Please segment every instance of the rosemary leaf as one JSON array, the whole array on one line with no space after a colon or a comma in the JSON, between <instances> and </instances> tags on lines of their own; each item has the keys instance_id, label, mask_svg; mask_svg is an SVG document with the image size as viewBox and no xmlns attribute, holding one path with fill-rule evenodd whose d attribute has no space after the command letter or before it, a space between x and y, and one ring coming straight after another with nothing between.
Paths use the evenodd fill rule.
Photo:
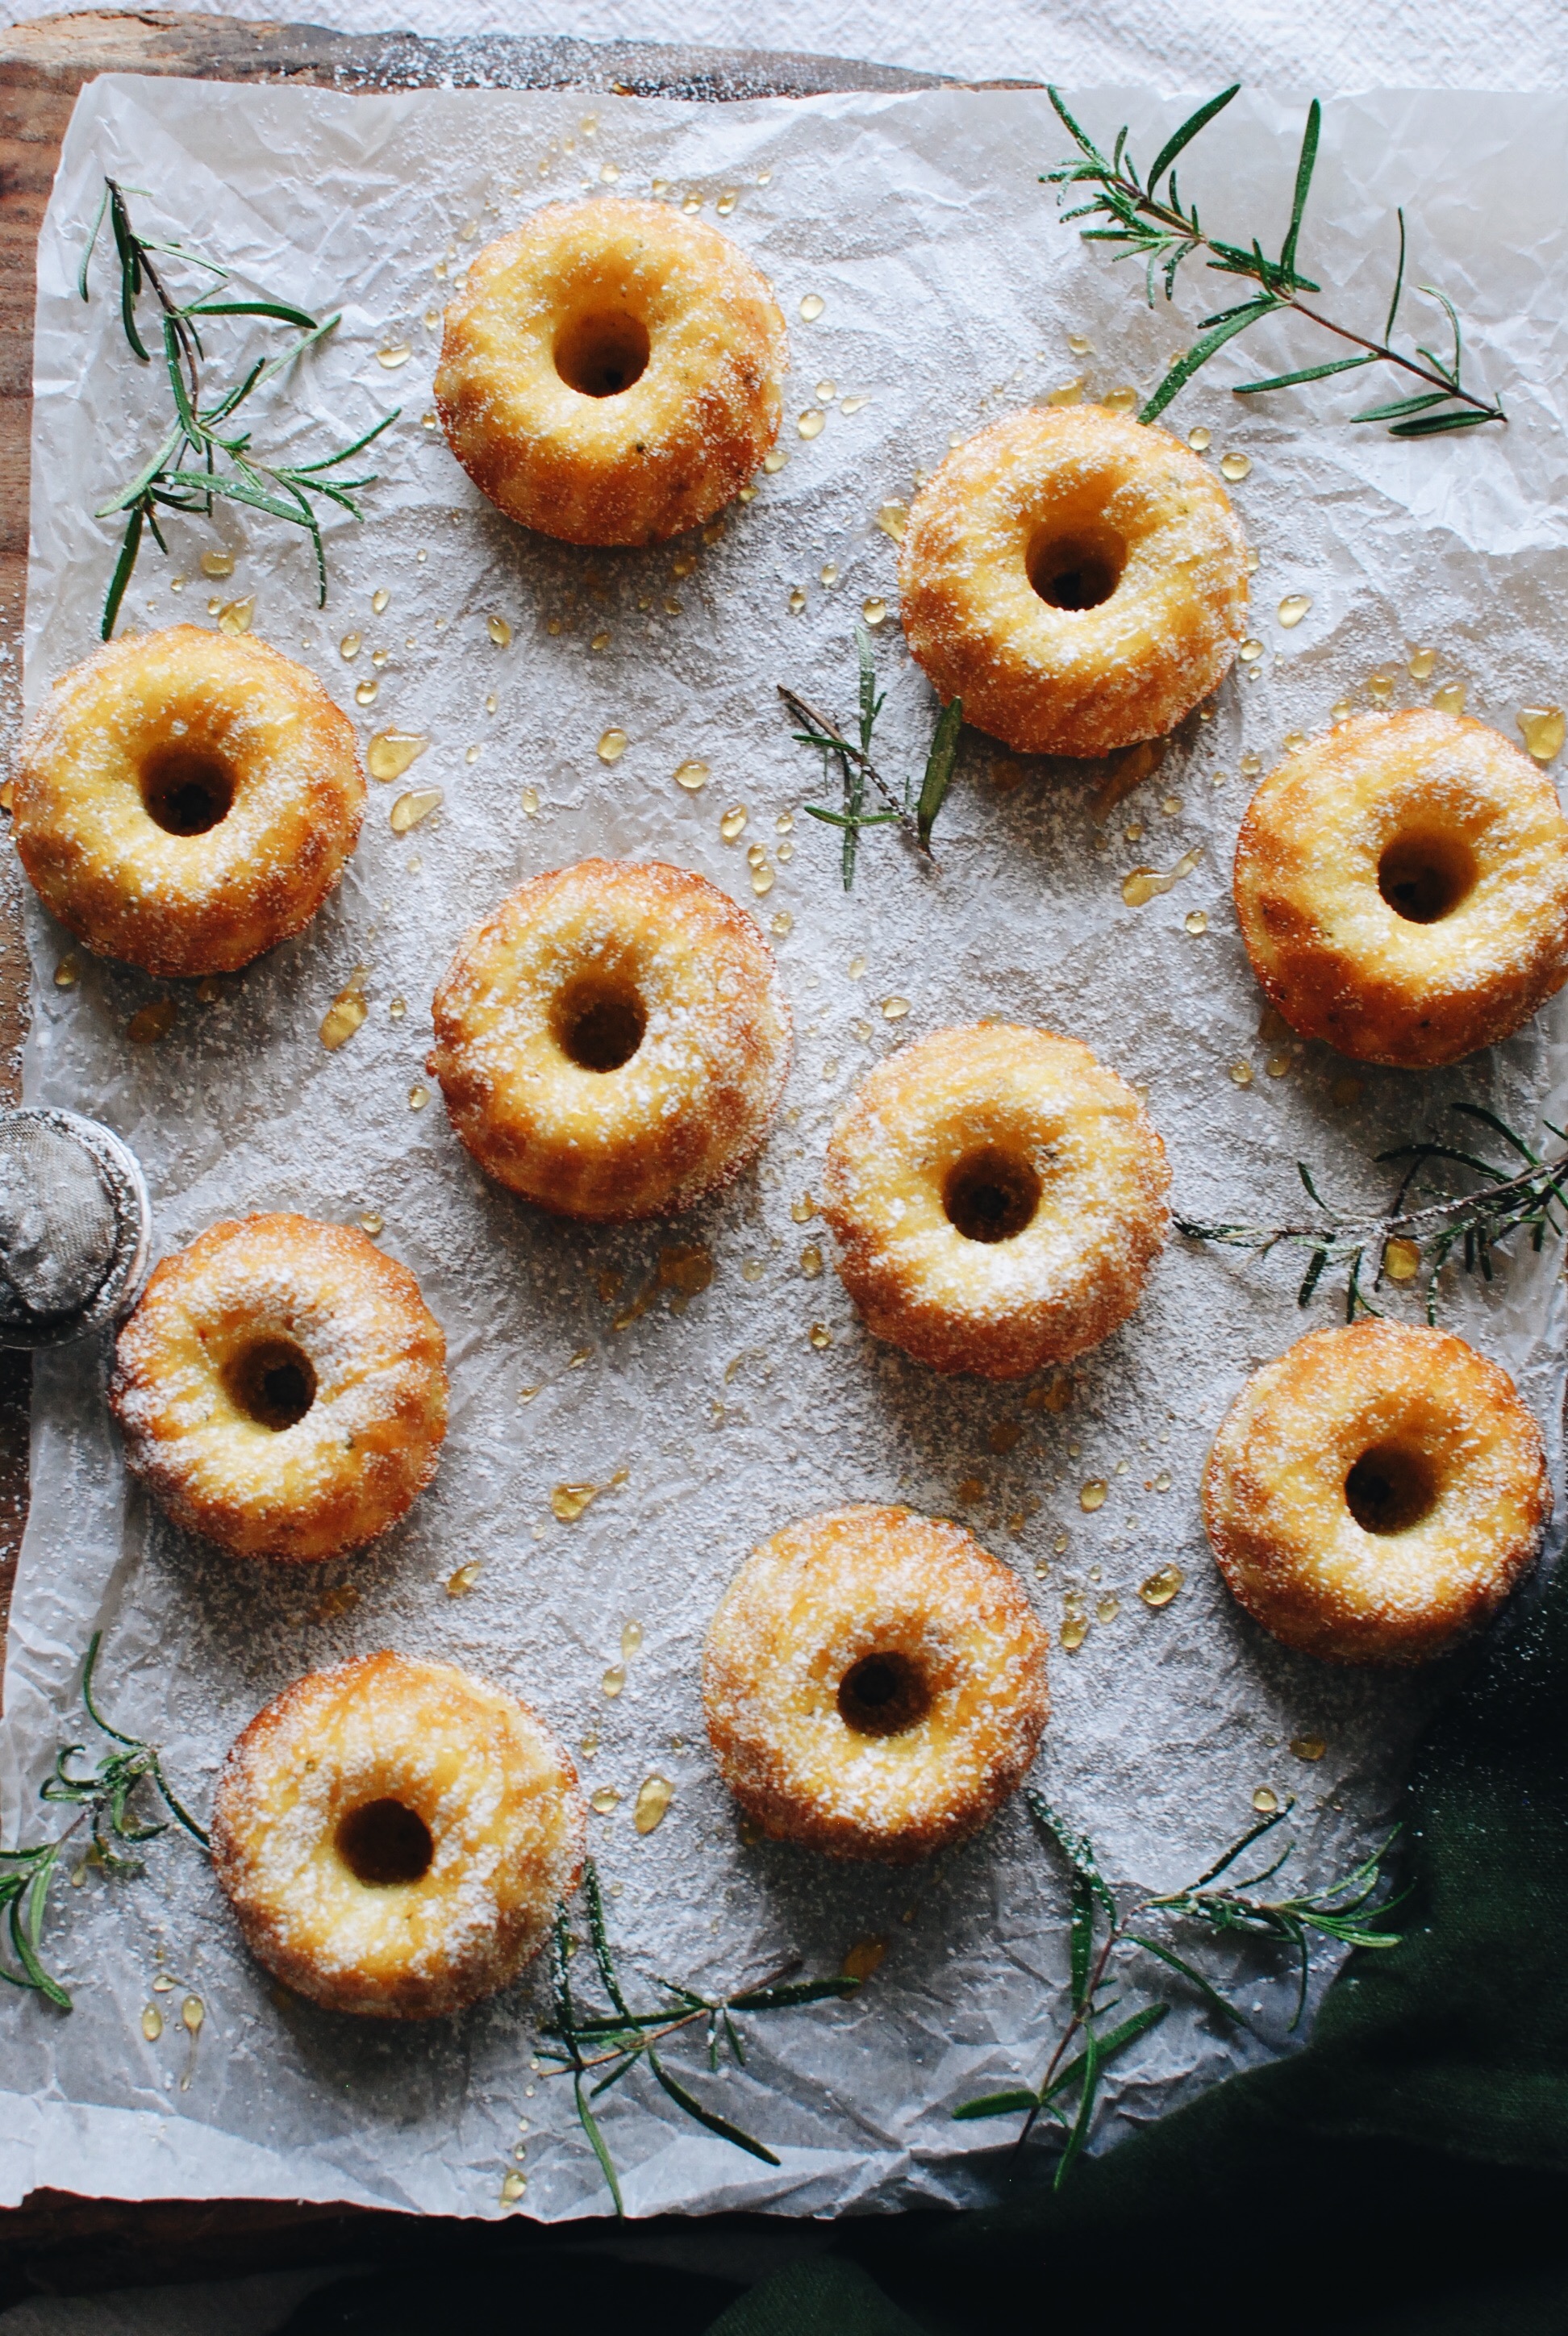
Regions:
<instances>
[{"instance_id":1,"label":"rosemary leaf","mask_svg":"<svg viewBox=\"0 0 1568 2336\"><path fill-rule=\"evenodd\" d=\"M782 2163L776 2154L736 2126L705 2107L667 2072L650 2049L647 2056L651 2072L667 2095L689 2117L719 2137L729 2142L774 2168Z\"/></svg>"}]
</instances>

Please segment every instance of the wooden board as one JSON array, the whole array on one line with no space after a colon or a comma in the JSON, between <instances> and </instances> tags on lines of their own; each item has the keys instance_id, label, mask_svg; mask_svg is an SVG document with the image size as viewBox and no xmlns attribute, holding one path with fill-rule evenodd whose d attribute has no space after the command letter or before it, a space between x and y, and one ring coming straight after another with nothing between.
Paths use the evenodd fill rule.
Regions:
<instances>
[{"instance_id":1,"label":"wooden board","mask_svg":"<svg viewBox=\"0 0 1568 2336\"><path fill-rule=\"evenodd\" d=\"M232 81L291 81L348 91L427 86L549 88L713 102L852 90L901 91L940 85L935 77L824 56L545 37L426 41L401 34L344 36L315 27L150 11L79 13L0 30L0 741L7 765L19 725L21 638L26 563L34 253L65 129L79 89L109 70ZM132 2204L40 2193L0 2219L0 2311L24 2295L227 2277L291 2263L449 2259L455 2248L489 2259L556 2243L550 2233L521 2220L482 2225L360 2210L250 2202ZM29 1358L0 1352L0 1648L25 1511ZM13 866L11 891L0 891L0 1102L15 1101L20 1085L16 1053L25 1028L27 974ZM750 2218L720 2218L733 2232Z\"/></svg>"}]
</instances>

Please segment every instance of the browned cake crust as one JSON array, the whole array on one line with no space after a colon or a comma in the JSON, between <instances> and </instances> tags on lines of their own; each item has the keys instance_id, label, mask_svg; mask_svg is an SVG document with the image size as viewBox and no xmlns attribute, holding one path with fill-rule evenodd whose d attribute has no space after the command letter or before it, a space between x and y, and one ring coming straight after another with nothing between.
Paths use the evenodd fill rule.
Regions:
<instances>
[{"instance_id":1,"label":"browned cake crust","mask_svg":"<svg viewBox=\"0 0 1568 2336\"><path fill-rule=\"evenodd\" d=\"M790 1059L791 1024L772 952L751 918L704 878L664 864L590 860L529 880L466 937L433 1001L435 1046L428 1057L456 1132L487 1173L543 1208L601 1222L634 1220L685 1209L727 1183L760 1149L782 1094Z\"/></svg>"},{"instance_id":2,"label":"browned cake crust","mask_svg":"<svg viewBox=\"0 0 1568 2336\"><path fill-rule=\"evenodd\" d=\"M1353 1326L1311 1333L1248 1379L1219 1429L1203 1475L1204 1523L1225 1581L1248 1612L1287 1646L1338 1663L1411 1666L1440 1654L1493 1614L1534 1561L1553 1505L1541 1432L1504 1370L1450 1333L1366 1319Z\"/></svg>"},{"instance_id":3,"label":"browned cake crust","mask_svg":"<svg viewBox=\"0 0 1568 2336\"><path fill-rule=\"evenodd\" d=\"M229 972L302 930L335 887L357 840L366 795L353 726L312 674L253 636L233 637L183 625L107 644L63 676L21 742L14 794L15 840L25 871L49 910L93 949L166 977Z\"/></svg>"},{"instance_id":4,"label":"browned cake crust","mask_svg":"<svg viewBox=\"0 0 1568 2336\"><path fill-rule=\"evenodd\" d=\"M455 2013L509 1983L547 1939L556 1908L576 1888L583 1860L587 1818L572 1762L527 1704L452 1667L380 1651L306 1676L274 1699L235 1740L219 1781L211 1832L212 1862L252 1954L287 1986L332 2011L423 2020Z\"/></svg>"},{"instance_id":5,"label":"browned cake crust","mask_svg":"<svg viewBox=\"0 0 1568 2336\"><path fill-rule=\"evenodd\" d=\"M1134 1091L1077 1041L1025 1027L984 1024L937 1032L884 1060L863 1082L837 1121L828 1148L823 1211L839 1245L838 1272L871 1330L935 1369L1008 1380L1097 1345L1133 1313L1166 1235L1168 1173L1163 1144Z\"/></svg>"},{"instance_id":6,"label":"browned cake crust","mask_svg":"<svg viewBox=\"0 0 1568 2336\"><path fill-rule=\"evenodd\" d=\"M710 1739L721 1776L743 1808L766 1834L848 1858L911 1864L979 1830L1019 1785L1034 1758L1048 1716L1045 1636L1017 1579L955 1523L917 1517L901 1507L856 1506L813 1518L778 1533L754 1553L733 1580L709 1627L704 1662L704 1700Z\"/></svg>"},{"instance_id":7,"label":"browned cake crust","mask_svg":"<svg viewBox=\"0 0 1568 2336\"><path fill-rule=\"evenodd\" d=\"M901 618L911 648L944 702L961 696L965 719L1020 752L1091 757L1165 734L1225 676L1242 638L1247 599L1245 540L1222 484L1194 454L1166 432L1089 407L1019 413L989 427L949 456L913 504L899 559Z\"/></svg>"},{"instance_id":8,"label":"browned cake crust","mask_svg":"<svg viewBox=\"0 0 1568 2336\"><path fill-rule=\"evenodd\" d=\"M788 355L784 324L765 280L728 238L658 203L601 197L586 203L551 206L482 250L471 264L467 289L448 307L433 395L452 450L482 492L518 523L573 543L612 546L654 542L711 519L755 473L777 436Z\"/></svg>"},{"instance_id":9,"label":"browned cake crust","mask_svg":"<svg viewBox=\"0 0 1568 2336\"><path fill-rule=\"evenodd\" d=\"M446 1425L445 1340L412 1274L356 1230L288 1213L219 1222L159 1266L119 1337L110 1397L130 1465L176 1523L241 1557L317 1562L367 1543L399 1520L434 1474Z\"/></svg>"},{"instance_id":10,"label":"browned cake crust","mask_svg":"<svg viewBox=\"0 0 1568 2336\"><path fill-rule=\"evenodd\" d=\"M1261 783L1243 819L1237 845L1233 889L1242 936L1261 986L1291 1027L1359 1060L1414 1068L1440 1066L1510 1036L1568 980L1568 828L1551 782L1518 748L1480 722L1425 708L1351 716L1284 762Z\"/></svg>"}]
</instances>

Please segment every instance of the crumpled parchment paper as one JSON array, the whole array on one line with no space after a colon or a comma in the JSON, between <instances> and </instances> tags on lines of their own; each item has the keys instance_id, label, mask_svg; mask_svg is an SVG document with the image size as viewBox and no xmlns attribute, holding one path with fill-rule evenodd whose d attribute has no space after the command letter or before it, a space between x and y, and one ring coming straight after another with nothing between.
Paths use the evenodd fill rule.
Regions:
<instances>
[{"instance_id":1,"label":"crumpled parchment paper","mask_svg":"<svg viewBox=\"0 0 1568 2336\"><path fill-rule=\"evenodd\" d=\"M704 1746L697 1658L716 1595L755 1542L789 1518L862 1498L960 1515L1021 1576L1057 1640L1041 1785L1130 1886L1174 1887L1251 1821L1255 1790L1297 1796L1295 1873L1320 1883L1380 1836L1412 1736L1446 1676L1343 1673L1285 1653L1238 1615L1206 1554L1195 1493L1209 1436L1247 1370L1336 1312L1330 1283L1303 1319L1290 1267L1174 1243L1135 1320L1076 1368L1069 1408L1031 1407L1027 1388L939 1380L861 1333L807 1209L833 1113L868 1066L920 1032L989 1015L1069 1031L1147 1091L1184 1211L1280 1222L1300 1212L1299 1157L1339 1202L1372 1205L1388 1188L1370 1156L1476 1100L1534 1136L1564 1101L1562 1004L1505 1046L1437 1076L1361 1071L1266 1026L1228 901L1242 766L1387 673L1397 705L1455 681L1497 726L1560 695L1566 324L1563 158L1546 100L1368 94L1331 110L1303 254L1343 312L1380 321L1398 201L1412 221L1411 276L1455 297L1509 427L1414 447L1347 426L1336 384L1242 407L1227 383L1328 355L1304 325L1250 337L1184 393L1169 419L1251 459L1233 492L1258 555L1252 628L1263 648L1107 817L1095 815L1105 771L1021 763L967 736L931 872L888 833L868 833L852 896L839 884L836 833L801 815L820 778L774 697L779 680L848 719L855 613L881 602L881 766L900 774L922 761L934 708L896 628L895 546L875 520L964 433L1080 375L1090 396L1152 384L1226 287L1200 277L1169 312L1060 225L1038 177L1065 146L1043 94L960 92L702 108L547 93L361 96L108 77L79 101L41 246L26 687L31 706L93 646L115 538L89 514L155 443L166 400L123 346L105 256L83 307L73 281L104 171L138 189L137 219L343 322L257 415L258 443L325 453L399 402L363 526L333 526L324 613L302 537L228 510L144 551L124 621L156 627L254 595L254 628L322 676L362 731L418 730L433 743L404 782L380 786L343 888L302 937L202 998L91 958L29 905L36 994L27 1094L102 1116L145 1162L165 1251L227 1212L276 1208L360 1221L415 1270L451 1340L453 1427L435 1486L372 1552L319 1572L244 1568L169 1530L126 1483L92 1348L38 1358L30 1517L9 1638L3 1766L7 1840L54 1822L35 1796L56 1744L84 1734L76 1680L95 1627L108 1715L151 1737L199 1806L236 1729L303 1669L384 1644L457 1661L528 1695L579 1756L622 1961L708 1985L886 1951L857 2000L751 2025L749 2069L711 2080L682 2047L671 2063L782 2157L774 2172L683 2121L638 2077L609 2097L604 2122L633 2214L745 2205L802 2214L986 2197L1008 2127L953 2125L964 2098L1037 2074L1066 2013L1064 1880L1018 1803L963 1851L911 1874L852 1868L743 1840ZM144 1879L62 1885L46 1941L77 2009L8 1999L0 2193L309 2196L452 2213L579 2216L609 2204L564 2088L534 2064L541 1974L459 2021L410 2027L332 2018L278 1993L246 1957L200 1854L178 1836L152 1845ZM424 1064L432 988L465 926L523 875L592 851L669 857L724 884L774 933L798 1035L786 1108L759 1166L719 1203L664 1226L603 1232L546 1222L483 1182L453 1136ZM783 467L707 535L648 552L582 552L521 533L479 501L425 416L443 297L478 244L542 201L614 187L716 213L774 282L793 342ZM1256 1952L1225 1965L1268 2042L1222 2032L1173 1984L1171 2017L1113 2075L1101 2145L1289 2038L1289 1978ZM1513 1369L1561 1461L1563 1295L1552 1248L1447 1295L1445 1319ZM1302 109L1249 96L1194 150L1184 180L1226 232L1279 236ZM1099 92L1077 101L1097 131L1129 118L1144 155L1174 118L1144 95ZM361 966L369 1017L337 1052L317 1037L325 1010ZM406 786L441 786L443 809L400 838L387 814ZM1139 908L1122 879L1196 852L1191 873ZM135 1009L167 994L179 1012L161 1043L127 1041ZM638 1786L657 1772L675 1787L657 1830L633 1829ZM1156 1611L1137 1587L1174 1562L1185 1587ZM564 1484L601 1488L575 1523L550 1507ZM1058 1644L1067 1605L1091 1622L1076 1652ZM188 1991L206 2007L195 2042L174 2014ZM199 556L223 548L233 577L209 585Z\"/></svg>"}]
</instances>

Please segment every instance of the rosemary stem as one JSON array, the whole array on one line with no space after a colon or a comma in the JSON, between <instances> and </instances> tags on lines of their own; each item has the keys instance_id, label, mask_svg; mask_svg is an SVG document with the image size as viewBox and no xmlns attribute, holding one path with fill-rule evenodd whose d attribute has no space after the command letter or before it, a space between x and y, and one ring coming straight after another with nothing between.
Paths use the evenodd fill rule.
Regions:
<instances>
[{"instance_id":1,"label":"rosemary stem","mask_svg":"<svg viewBox=\"0 0 1568 2336\"><path fill-rule=\"evenodd\" d=\"M867 754L845 738L834 722L786 686L777 684L778 693L792 715L833 740L834 752L849 757L873 784L891 811L897 814L898 824L922 854L935 864L929 842L920 836L917 823Z\"/></svg>"}]
</instances>

